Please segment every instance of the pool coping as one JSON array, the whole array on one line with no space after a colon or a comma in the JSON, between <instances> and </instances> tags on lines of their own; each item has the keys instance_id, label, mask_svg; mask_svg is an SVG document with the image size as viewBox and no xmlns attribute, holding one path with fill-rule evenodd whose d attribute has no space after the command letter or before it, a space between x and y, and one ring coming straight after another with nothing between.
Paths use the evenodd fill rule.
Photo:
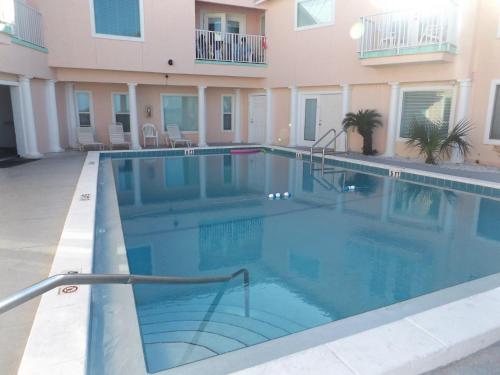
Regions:
<instances>
[{"instance_id":1,"label":"pool coping","mask_svg":"<svg viewBox=\"0 0 500 375\"><path fill-rule=\"evenodd\" d=\"M500 340L500 322L495 319L500 311L500 288L497 282L488 284L489 278L482 278L488 290L385 324L240 371L239 374L284 373L314 371L314 366L323 366L335 368L338 374L390 373L418 373L442 366L471 354ZM90 320L90 287L81 285L75 293L63 293L61 288L46 293L41 299L19 370L19 374L53 374L58 373L87 374L87 361ZM49 275L71 271L92 273L97 188L99 161L104 157L118 158L136 156L151 157L167 155L175 156L228 153L230 149L259 148L291 154L298 158L308 157L308 152L277 146L245 146L240 145L201 148L193 149L89 152L81 172ZM379 163L356 160L338 156L327 156L327 163L382 176L388 176L393 172L402 180L496 198L500 196L500 183L423 171L410 168L397 168ZM442 180L449 180L464 185L439 185ZM456 286L467 291L473 281ZM458 339L456 326L467 331ZM395 304L392 309L405 305Z\"/></svg>"}]
</instances>

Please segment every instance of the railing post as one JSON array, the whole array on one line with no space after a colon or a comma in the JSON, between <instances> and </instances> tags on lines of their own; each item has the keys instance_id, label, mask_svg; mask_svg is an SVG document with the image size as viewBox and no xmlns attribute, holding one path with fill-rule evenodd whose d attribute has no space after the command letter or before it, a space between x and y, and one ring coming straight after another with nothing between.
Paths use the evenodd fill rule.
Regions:
<instances>
[{"instance_id":1,"label":"railing post","mask_svg":"<svg viewBox=\"0 0 500 375\"><path fill-rule=\"evenodd\" d=\"M398 56L400 53L401 36L402 24L402 19L401 14L399 14L398 21L398 33L396 43L396 52Z\"/></svg>"}]
</instances>

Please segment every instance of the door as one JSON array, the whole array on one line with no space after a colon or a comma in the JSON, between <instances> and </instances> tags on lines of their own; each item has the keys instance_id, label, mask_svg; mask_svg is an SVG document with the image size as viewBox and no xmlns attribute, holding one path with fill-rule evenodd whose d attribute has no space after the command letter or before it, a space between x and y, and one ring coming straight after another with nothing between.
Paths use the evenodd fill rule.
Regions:
<instances>
[{"instance_id":1,"label":"door","mask_svg":"<svg viewBox=\"0 0 500 375\"><path fill-rule=\"evenodd\" d=\"M300 125L300 135L298 140L300 145L310 147L318 140L322 137L331 129L335 129L338 135L342 129L342 97L340 93L334 93L330 94L304 94L300 103L300 114L301 118ZM343 142L337 142L337 148L340 152L344 150ZM333 132L330 136L326 137L324 141L319 146L326 143L334 137Z\"/></svg>"},{"instance_id":2,"label":"door","mask_svg":"<svg viewBox=\"0 0 500 375\"><path fill-rule=\"evenodd\" d=\"M226 19L226 15L223 13L208 13L210 14L205 14L204 19L204 25L206 29L206 30L218 32L225 32Z\"/></svg>"},{"instance_id":3,"label":"door","mask_svg":"<svg viewBox=\"0 0 500 375\"><path fill-rule=\"evenodd\" d=\"M265 143L266 123L266 114L267 110L266 95L250 95L249 98L249 143L256 143L261 144Z\"/></svg>"}]
</instances>

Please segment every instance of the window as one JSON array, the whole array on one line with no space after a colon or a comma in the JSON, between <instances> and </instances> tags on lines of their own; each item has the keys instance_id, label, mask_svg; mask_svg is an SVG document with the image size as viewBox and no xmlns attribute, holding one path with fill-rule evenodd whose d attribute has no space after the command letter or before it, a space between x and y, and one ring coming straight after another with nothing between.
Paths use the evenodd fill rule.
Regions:
<instances>
[{"instance_id":1,"label":"window","mask_svg":"<svg viewBox=\"0 0 500 375\"><path fill-rule=\"evenodd\" d=\"M76 100L79 122L79 126L84 127L88 127L92 126L91 102L91 93L84 91L78 91L74 94L76 95Z\"/></svg>"},{"instance_id":2,"label":"window","mask_svg":"<svg viewBox=\"0 0 500 375\"><path fill-rule=\"evenodd\" d=\"M408 91L403 91L401 109L401 116L399 138L407 138L409 134L409 129L415 121L423 121L442 122L443 126L443 132L448 132L451 114L451 109L453 93L451 89L449 90L430 90Z\"/></svg>"},{"instance_id":3,"label":"window","mask_svg":"<svg viewBox=\"0 0 500 375\"><path fill-rule=\"evenodd\" d=\"M490 144L500 144L500 80L493 81L491 86L489 103L485 138L485 143Z\"/></svg>"},{"instance_id":4,"label":"window","mask_svg":"<svg viewBox=\"0 0 500 375\"><path fill-rule=\"evenodd\" d=\"M124 132L130 132L130 116L129 105L128 94L120 93L113 93L113 117L115 123L121 123L123 126Z\"/></svg>"},{"instance_id":5,"label":"window","mask_svg":"<svg viewBox=\"0 0 500 375\"><path fill-rule=\"evenodd\" d=\"M222 130L225 131L232 131L233 129L233 96L228 96L224 95L223 97L222 95Z\"/></svg>"},{"instance_id":6,"label":"window","mask_svg":"<svg viewBox=\"0 0 500 375\"><path fill-rule=\"evenodd\" d=\"M163 115L163 123L165 131L168 125L174 124L178 125L181 131L198 131L198 96L166 95L162 95Z\"/></svg>"},{"instance_id":7,"label":"window","mask_svg":"<svg viewBox=\"0 0 500 375\"><path fill-rule=\"evenodd\" d=\"M300 29L303 28L309 28L323 26L332 25L334 21L334 0L296 0L296 28Z\"/></svg>"},{"instance_id":8,"label":"window","mask_svg":"<svg viewBox=\"0 0 500 375\"><path fill-rule=\"evenodd\" d=\"M100 35L104 35L112 37L140 39L143 37L142 24L142 11L143 7L142 0L90 0L93 11L93 29L95 34Z\"/></svg>"}]
</instances>

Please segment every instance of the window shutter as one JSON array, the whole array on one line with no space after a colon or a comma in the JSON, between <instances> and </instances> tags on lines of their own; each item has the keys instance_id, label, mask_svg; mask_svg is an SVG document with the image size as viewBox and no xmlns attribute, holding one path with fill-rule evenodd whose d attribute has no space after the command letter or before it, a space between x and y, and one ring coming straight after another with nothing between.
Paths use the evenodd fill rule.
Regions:
<instances>
[{"instance_id":1,"label":"window shutter","mask_svg":"<svg viewBox=\"0 0 500 375\"><path fill-rule=\"evenodd\" d=\"M113 35L131 37L141 37L141 31L140 8L139 0L94 0L95 29L96 33L109 35Z\"/></svg>"},{"instance_id":2,"label":"window shutter","mask_svg":"<svg viewBox=\"0 0 500 375\"><path fill-rule=\"evenodd\" d=\"M408 91L403 93L402 111L401 115L400 134L400 138L407 138L409 134L409 130L414 121L422 121L443 122L443 132L448 132L449 124L451 114L452 90L446 90L444 91Z\"/></svg>"},{"instance_id":3,"label":"window shutter","mask_svg":"<svg viewBox=\"0 0 500 375\"><path fill-rule=\"evenodd\" d=\"M490 131L489 138L493 140L500 140L500 86L496 86L496 88L494 106Z\"/></svg>"}]
</instances>

